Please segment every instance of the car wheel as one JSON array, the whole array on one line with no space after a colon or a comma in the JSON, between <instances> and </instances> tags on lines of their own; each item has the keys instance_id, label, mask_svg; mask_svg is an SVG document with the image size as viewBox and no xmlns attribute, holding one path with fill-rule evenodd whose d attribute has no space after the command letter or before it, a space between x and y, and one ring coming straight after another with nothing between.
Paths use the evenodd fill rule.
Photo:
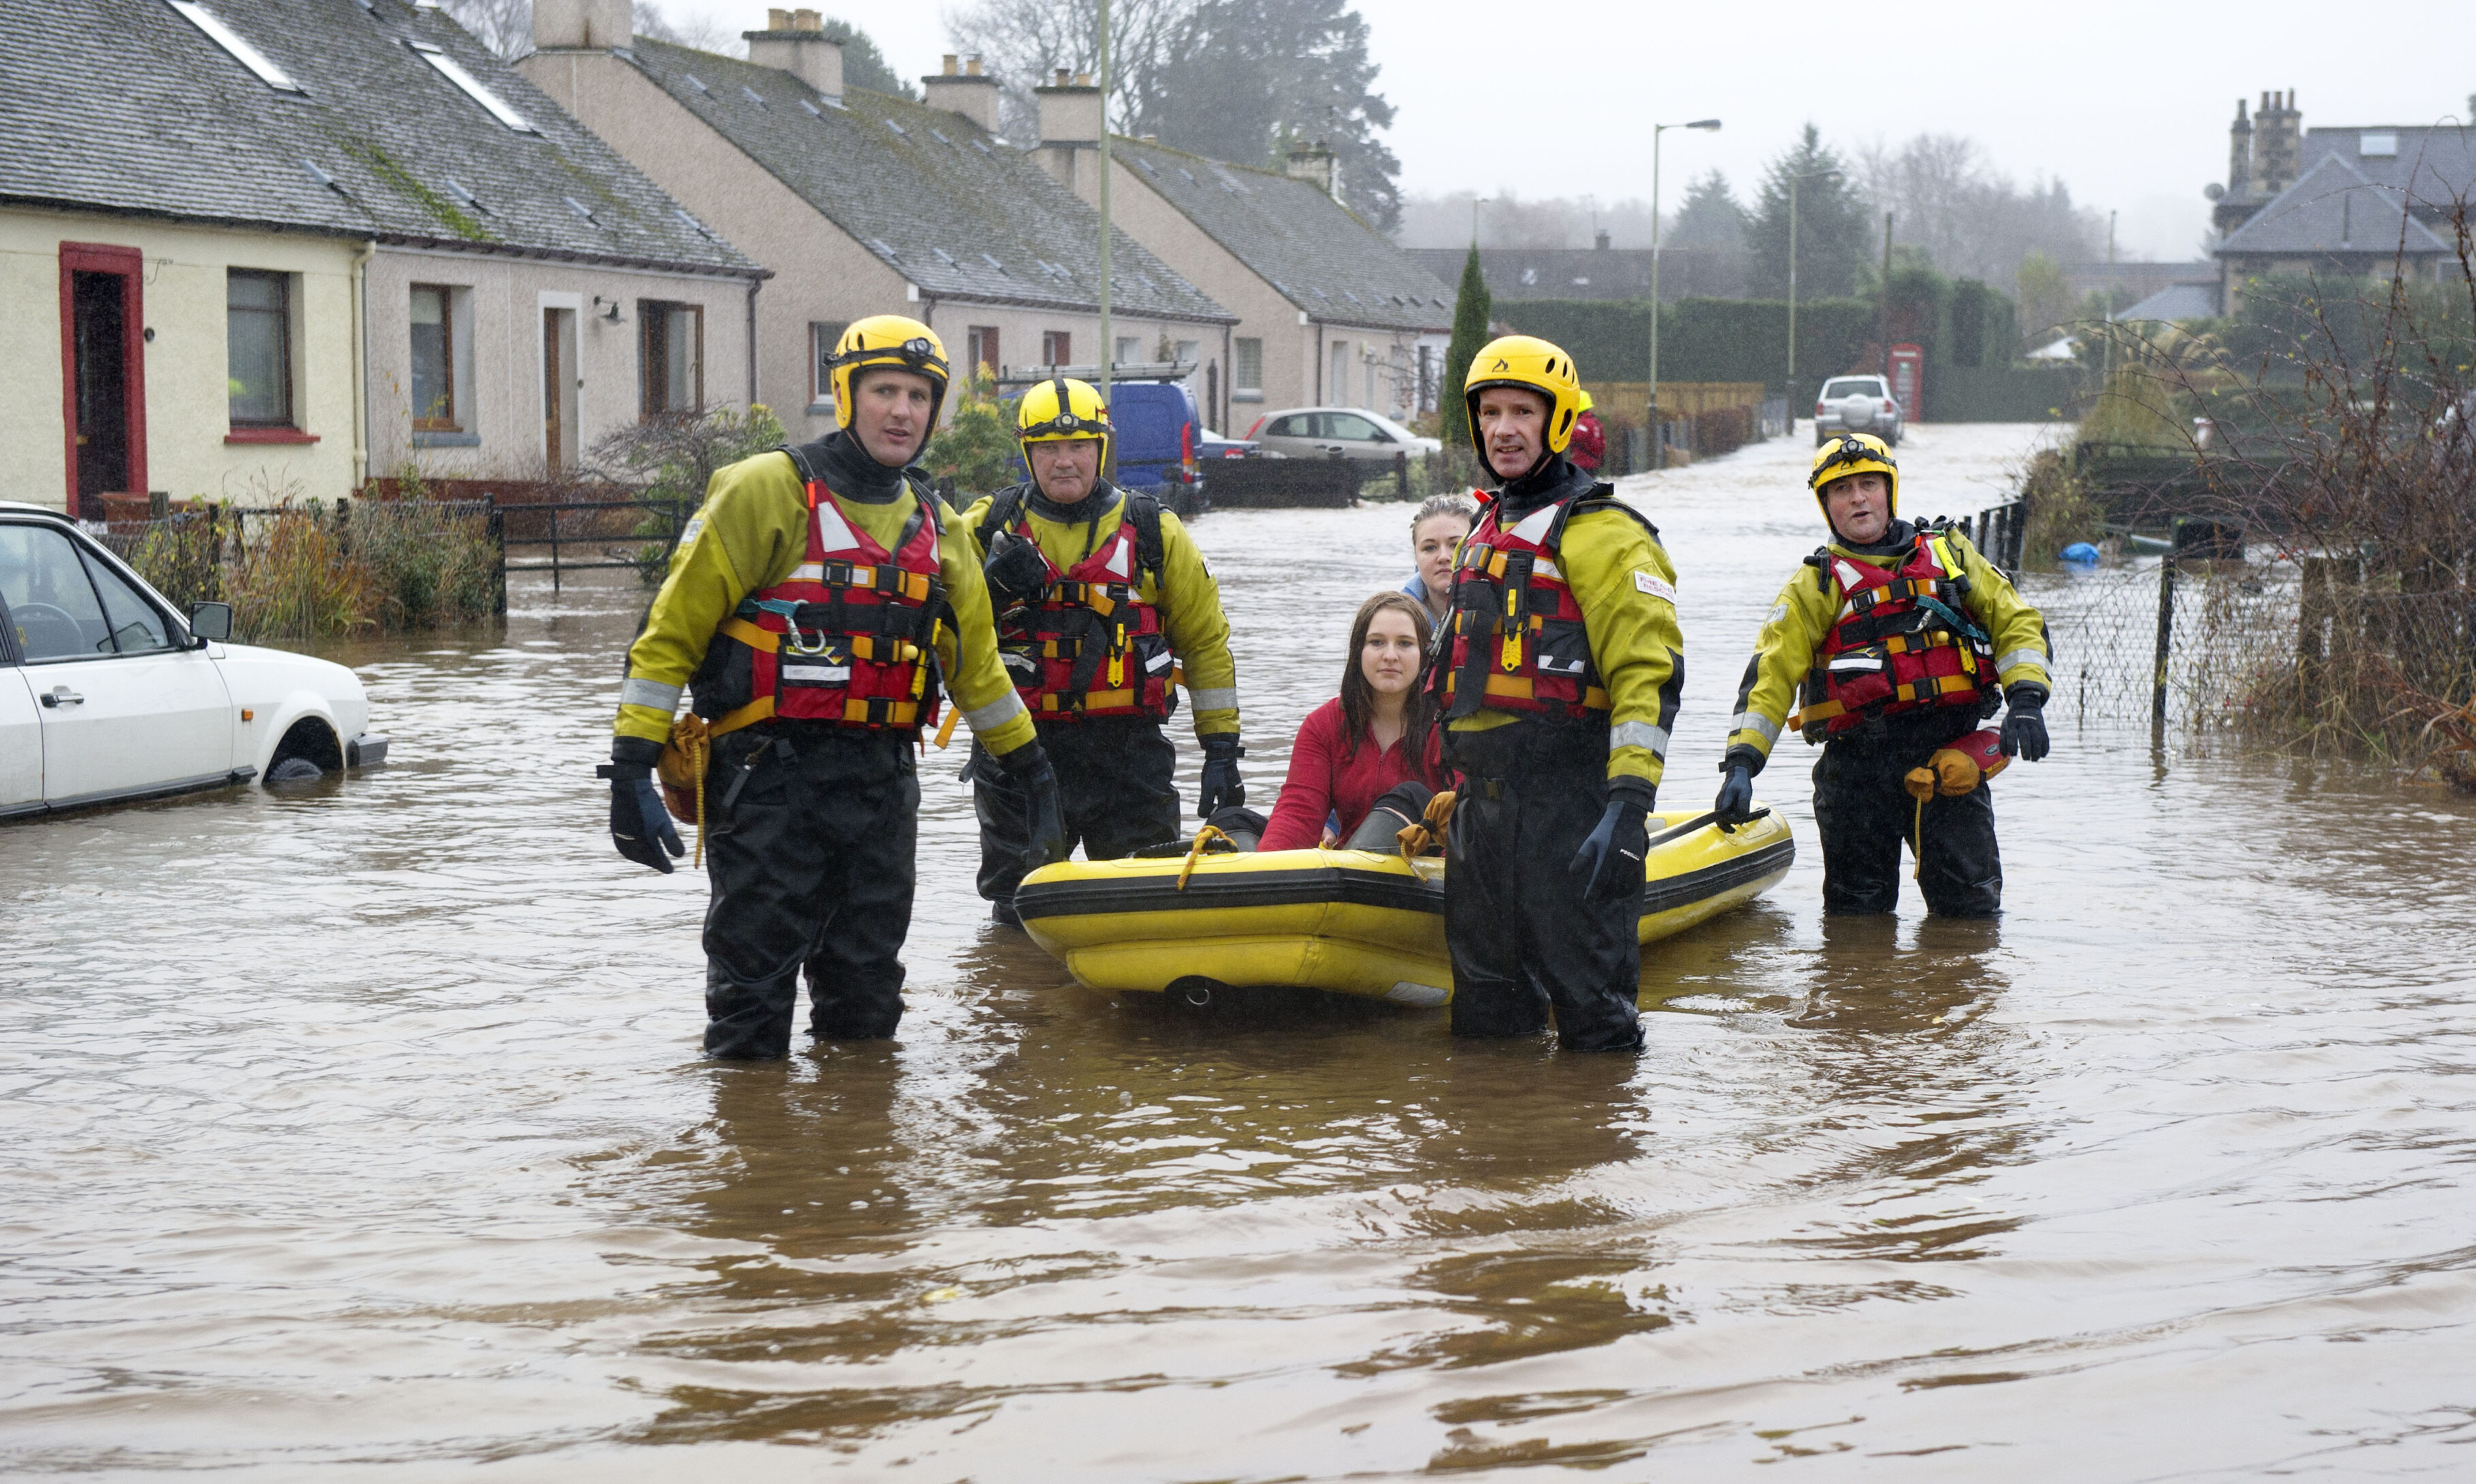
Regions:
<instances>
[{"instance_id":1,"label":"car wheel","mask_svg":"<svg viewBox=\"0 0 2476 1484\"><path fill-rule=\"evenodd\" d=\"M270 768L265 776L264 782L271 784L312 780L323 776L324 771L317 763L307 757L294 756L278 760Z\"/></svg>"}]
</instances>

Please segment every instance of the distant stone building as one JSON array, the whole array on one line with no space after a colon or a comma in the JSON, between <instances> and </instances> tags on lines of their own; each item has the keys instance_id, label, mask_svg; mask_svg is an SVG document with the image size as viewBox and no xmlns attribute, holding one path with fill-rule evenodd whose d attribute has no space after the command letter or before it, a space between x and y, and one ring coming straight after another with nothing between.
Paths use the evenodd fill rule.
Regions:
<instances>
[{"instance_id":1,"label":"distant stone building","mask_svg":"<svg viewBox=\"0 0 2476 1484\"><path fill-rule=\"evenodd\" d=\"M2264 93L2261 106L2248 121L2241 101L2231 132L2229 183L2217 194L2213 219L2224 235L2214 253L2220 268L2220 306L2230 310L2240 305L2244 284L2265 276L2304 274L2439 279L2458 265L2451 214L2476 191L2476 138L2464 127L2351 126L2299 132L2301 115L2290 93Z\"/></svg>"}]
</instances>

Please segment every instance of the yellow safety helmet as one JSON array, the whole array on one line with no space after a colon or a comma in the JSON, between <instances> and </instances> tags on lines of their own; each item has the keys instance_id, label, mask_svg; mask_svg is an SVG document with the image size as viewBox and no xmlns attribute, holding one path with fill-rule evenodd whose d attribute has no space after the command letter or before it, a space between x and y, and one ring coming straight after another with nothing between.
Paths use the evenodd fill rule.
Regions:
<instances>
[{"instance_id":1,"label":"yellow safety helmet","mask_svg":"<svg viewBox=\"0 0 2476 1484\"><path fill-rule=\"evenodd\" d=\"M933 434L951 380L944 344L928 325L905 316L881 313L855 321L843 332L829 359L838 427L848 430L852 425L854 382L857 373L872 367L892 367L924 376L933 386L928 427Z\"/></svg>"},{"instance_id":2,"label":"yellow safety helmet","mask_svg":"<svg viewBox=\"0 0 2476 1484\"><path fill-rule=\"evenodd\" d=\"M1591 393L1585 387L1580 394L1578 413L1594 411L1595 406L1595 400Z\"/></svg>"},{"instance_id":3,"label":"yellow safety helmet","mask_svg":"<svg viewBox=\"0 0 2476 1484\"><path fill-rule=\"evenodd\" d=\"M1546 439L1548 454L1563 453L1585 402L1572 359L1557 345L1534 336L1517 334L1498 338L1481 349L1472 363L1465 384L1465 397L1473 444L1478 441L1480 393L1489 387L1513 386L1540 393L1550 402Z\"/></svg>"},{"instance_id":4,"label":"yellow safety helmet","mask_svg":"<svg viewBox=\"0 0 2476 1484\"><path fill-rule=\"evenodd\" d=\"M1081 380L1058 377L1034 384L1020 401L1017 410L1017 440L1022 444L1098 438L1102 444L1100 452L1102 467L1106 466L1111 428L1108 408L1097 387Z\"/></svg>"},{"instance_id":5,"label":"yellow safety helmet","mask_svg":"<svg viewBox=\"0 0 2476 1484\"><path fill-rule=\"evenodd\" d=\"M1898 478L1896 463L1887 444L1874 434L1844 433L1821 445L1815 453L1808 482L1829 525L1828 506L1823 497L1824 486L1838 479L1869 472L1882 474L1888 482L1887 518L1897 518Z\"/></svg>"}]
</instances>

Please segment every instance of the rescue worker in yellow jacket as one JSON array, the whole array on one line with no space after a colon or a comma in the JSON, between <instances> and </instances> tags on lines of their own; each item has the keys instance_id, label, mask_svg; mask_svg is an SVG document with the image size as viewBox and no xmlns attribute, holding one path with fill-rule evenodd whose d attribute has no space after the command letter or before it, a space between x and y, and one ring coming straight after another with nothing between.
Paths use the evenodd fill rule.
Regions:
<instances>
[{"instance_id":1,"label":"rescue worker in yellow jacket","mask_svg":"<svg viewBox=\"0 0 2476 1484\"><path fill-rule=\"evenodd\" d=\"M1899 519L1897 464L1886 444L1874 435L1842 433L1818 449L1808 481L1833 536L1785 585L1766 620L1741 687L1715 809L1723 825L1743 822L1751 807L1752 785L1785 724L1824 748L1813 773L1815 817L1822 845L1826 913L1879 914L1894 910L1903 840L1918 853L1918 881L1931 912L1961 916L1988 916L2000 909L2001 873L1990 788L1981 782L1957 795L1933 783L1930 762L2009 704L1999 736L1971 749L1998 767L2012 755L2040 761L2049 750L2041 709L2049 692L2049 652L2043 617L1954 526ZM1925 771L1921 793L1908 782L1916 770Z\"/></svg>"},{"instance_id":2,"label":"rescue worker in yellow jacket","mask_svg":"<svg viewBox=\"0 0 2476 1484\"><path fill-rule=\"evenodd\" d=\"M887 1038L903 1014L901 961L913 900L919 733L938 720L941 683L1030 804L1024 848L1040 860L1064 853L1055 778L1000 659L978 550L968 530L910 467L934 429L950 377L943 346L926 325L896 315L859 319L841 335L829 361L839 430L813 443L759 455L716 471L629 655L611 754L611 834L621 855L667 874L681 849L652 779L683 688L714 733L704 799L711 899L705 926L708 1055L773 1059L787 1054L802 969L809 981L812 1034L823 1039Z\"/></svg>"},{"instance_id":3,"label":"rescue worker in yellow jacket","mask_svg":"<svg viewBox=\"0 0 2476 1484\"><path fill-rule=\"evenodd\" d=\"M1684 679L1674 572L1651 524L1564 456L1584 401L1573 360L1551 342L1517 334L1497 339L1479 352L1465 382L1470 423L1485 462L1498 482L1454 559L1450 615L1439 630L1428 681L1445 716L1447 758L1466 777L1448 828L1445 922L1454 978L1450 1027L1459 1036L1535 1035L1552 1019L1566 1050L1640 1051L1638 919L1644 902L1647 831Z\"/></svg>"},{"instance_id":4,"label":"rescue worker in yellow jacket","mask_svg":"<svg viewBox=\"0 0 2476 1484\"><path fill-rule=\"evenodd\" d=\"M1162 730L1177 705L1172 667L1181 666L1204 759L1200 817L1245 804L1235 671L1216 582L1183 525L1147 495L1118 488L1105 477L1110 431L1107 408L1097 388L1077 379L1054 378L1032 386L1019 403L1017 434L1030 479L983 498L965 517L984 555L1002 655L1059 777L1066 836L1092 859L1117 858L1177 836L1176 751ZM998 922L1019 927L1012 897L1027 869L1027 798L1012 775L989 766L977 745L971 768L983 852L978 885Z\"/></svg>"}]
</instances>

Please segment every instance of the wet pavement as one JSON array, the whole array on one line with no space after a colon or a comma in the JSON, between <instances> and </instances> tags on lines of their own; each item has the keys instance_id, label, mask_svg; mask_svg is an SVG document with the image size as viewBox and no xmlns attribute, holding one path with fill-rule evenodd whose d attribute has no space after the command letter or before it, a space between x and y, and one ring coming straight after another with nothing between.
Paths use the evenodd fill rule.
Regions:
<instances>
[{"instance_id":1,"label":"wet pavement","mask_svg":"<svg viewBox=\"0 0 2476 1484\"><path fill-rule=\"evenodd\" d=\"M2054 756L1997 781L2010 908L2001 922L1822 921L1802 747L1789 741L1761 791L1792 818L1803 855L1768 898L1647 953L1649 1052L1637 1062L1448 1041L1441 1013L1255 998L1202 1018L1082 993L1027 940L982 924L959 747L928 762L909 1012L899 1043L801 1050L786 1066L715 1067L698 1059L701 878L640 872L608 852L595 779L637 589L519 587L506 630L350 647L398 762L279 796L257 790L0 828L0 1471L109 1477L215 1468L234 1477L811 1478L1332 1479L1605 1470L1610 1478L1824 1476L2045 1480L2454 1474L2476 1432L2468 933L2476 802L2346 766L2152 751L2147 730L2057 720ZM1631 485L1680 569L1690 677L1664 804L1706 808L1737 679L1772 593L1820 536L1798 438ZM1270 800L1297 720L1336 684L1350 606L1408 571L1401 507L1210 515L1196 528L1233 611L1257 801ZM2035 429L1927 426L1901 449L1910 513L1972 511L1998 497Z\"/></svg>"}]
</instances>

